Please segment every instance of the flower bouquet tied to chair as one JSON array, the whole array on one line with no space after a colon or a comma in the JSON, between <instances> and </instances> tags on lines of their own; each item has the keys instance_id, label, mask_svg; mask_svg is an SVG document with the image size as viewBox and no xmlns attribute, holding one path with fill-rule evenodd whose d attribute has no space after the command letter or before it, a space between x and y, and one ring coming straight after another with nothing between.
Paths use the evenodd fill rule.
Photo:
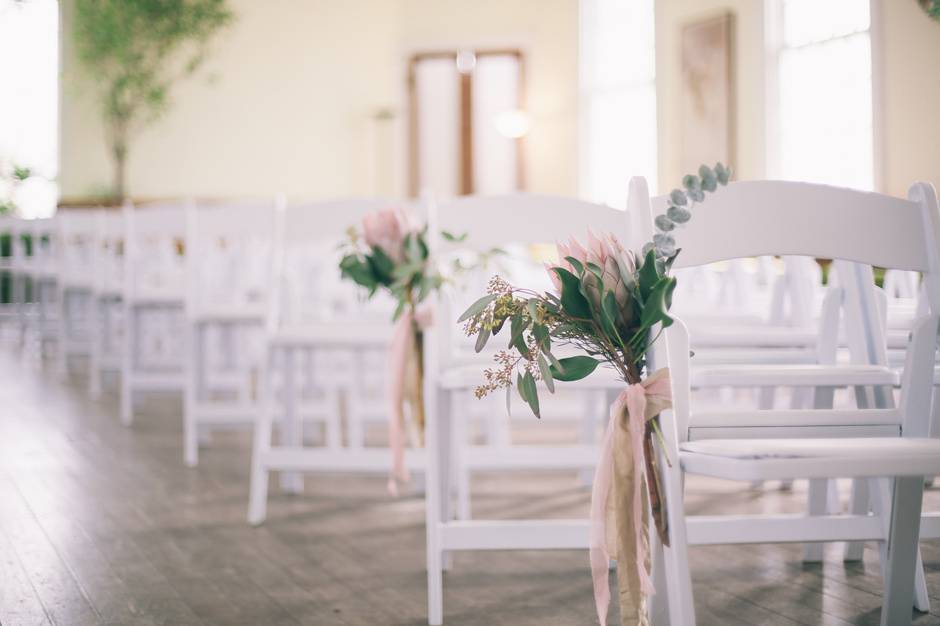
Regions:
<instances>
[{"instance_id":1,"label":"flower bouquet tied to chair","mask_svg":"<svg viewBox=\"0 0 940 626\"><path fill-rule=\"evenodd\" d=\"M590 555L598 617L605 624L610 599L607 579L610 557L616 558L622 624L648 624L647 597L654 592L649 570L648 520L651 514L661 542L670 543L654 449L661 440L659 413L671 407L671 387L668 370L648 371L648 353L664 328L673 323L669 313L677 280L669 272L679 252L672 232L692 218L692 207L730 179L730 169L719 163L713 168L702 166L697 174L683 177L683 187L669 193L667 211L654 220L656 233L640 252L629 251L614 234L588 234L585 246L573 238L566 244L558 244L559 264L546 266L556 291L541 293L512 285L497 275L490 280L485 295L473 303L458 319L468 336L476 336L475 349L480 353L491 338L503 332L508 346L494 355L495 366L485 370L483 383L476 389L477 398L505 388L508 404L512 386L536 416L540 416L539 385L554 393L556 383L582 380L602 365L613 370L626 387L612 406L592 489ZM571 356L555 356L558 347Z\"/></svg>"}]
</instances>

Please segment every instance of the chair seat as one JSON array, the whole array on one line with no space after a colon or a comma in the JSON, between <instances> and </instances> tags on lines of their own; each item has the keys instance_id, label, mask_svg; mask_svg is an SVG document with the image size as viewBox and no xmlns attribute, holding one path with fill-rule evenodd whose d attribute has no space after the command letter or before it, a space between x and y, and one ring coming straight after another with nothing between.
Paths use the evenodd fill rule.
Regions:
<instances>
[{"instance_id":1,"label":"chair seat","mask_svg":"<svg viewBox=\"0 0 940 626\"><path fill-rule=\"evenodd\" d=\"M751 481L784 478L800 478L934 475L940 472L940 440L923 438L878 437L874 438L824 439L718 439L687 442L680 445L680 456L683 469L688 472L733 480Z\"/></svg>"},{"instance_id":2,"label":"chair seat","mask_svg":"<svg viewBox=\"0 0 940 626\"><path fill-rule=\"evenodd\" d=\"M223 322L256 321L263 322L267 316L267 308L265 304L258 305L233 305L228 307L222 306L200 307L195 311L191 312L191 319L198 322Z\"/></svg>"},{"instance_id":3,"label":"chair seat","mask_svg":"<svg viewBox=\"0 0 940 626\"><path fill-rule=\"evenodd\" d=\"M899 374L886 366L866 365L852 365L786 364L774 365L760 364L758 365L715 365L698 368L692 372L692 386L697 388L708 387L809 386L814 387L827 386L840 387L856 385L886 385L893 386L899 384Z\"/></svg>"},{"instance_id":4,"label":"chair seat","mask_svg":"<svg viewBox=\"0 0 940 626\"><path fill-rule=\"evenodd\" d=\"M751 364L806 364L818 362L818 354L816 348L736 348L732 349L720 348L695 349L692 361L693 372L696 368L722 364L732 364L736 365Z\"/></svg>"},{"instance_id":5,"label":"chair seat","mask_svg":"<svg viewBox=\"0 0 940 626\"><path fill-rule=\"evenodd\" d=\"M771 347L775 348L808 347L815 346L818 341L818 329L812 328L773 326L721 325L705 325L697 326L693 324L690 328L691 343L693 350L703 348L766 348Z\"/></svg>"},{"instance_id":6,"label":"chair seat","mask_svg":"<svg viewBox=\"0 0 940 626\"><path fill-rule=\"evenodd\" d=\"M387 322L382 323L347 321L331 321L313 324L301 324L284 326L270 334L269 340L272 345L283 346L354 347L370 347L381 348L389 345L392 333L392 326Z\"/></svg>"}]
</instances>

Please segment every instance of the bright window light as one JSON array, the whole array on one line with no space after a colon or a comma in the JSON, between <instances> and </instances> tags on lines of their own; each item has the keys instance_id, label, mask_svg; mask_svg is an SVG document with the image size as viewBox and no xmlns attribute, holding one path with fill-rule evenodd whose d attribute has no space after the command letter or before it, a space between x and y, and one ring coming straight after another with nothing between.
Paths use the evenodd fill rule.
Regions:
<instances>
[{"instance_id":1,"label":"bright window light","mask_svg":"<svg viewBox=\"0 0 940 626\"><path fill-rule=\"evenodd\" d=\"M775 176L784 179L817 182L868 190L874 187L872 99L872 74L869 0L780 0L775 14L780 21L777 60L777 155Z\"/></svg>"},{"instance_id":2,"label":"bright window light","mask_svg":"<svg viewBox=\"0 0 940 626\"><path fill-rule=\"evenodd\" d=\"M57 189L53 179L57 176L58 146L58 3L54 0L0 0L0 74L3 84L0 104L0 203L11 196L23 217L38 217L50 215L56 210ZM9 182L14 166L28 168L37 175L12 188Z\"/></svg>"},{"instance_id":3,"label":"bright window light","mask_svg":"<svg viewBox=\"0 0 940 626\"><path fill-rule=\"evenodd\" d=\"M641 175L647 178L651 192L655 193L657 182L657 147L655 69L655 28L653 0L581 0L581 100L580 104L581 128L580 186L583 197L614 206L625 207L629 176Z\"/></svg>"}]
</instances>

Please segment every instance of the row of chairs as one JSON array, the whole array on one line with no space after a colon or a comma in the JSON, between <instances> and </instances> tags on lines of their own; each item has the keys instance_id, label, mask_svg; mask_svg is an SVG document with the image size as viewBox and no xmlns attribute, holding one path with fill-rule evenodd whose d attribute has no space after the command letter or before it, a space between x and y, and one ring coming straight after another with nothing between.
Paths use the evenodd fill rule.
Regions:
<instances>
[{"instance_id":1,"label":"row of chairs","mask_svg":"<svg viewBox=\"0 0 940 626\"><path fill-rule=\"evenodd\" d=\"M820 560L819 542L847 541L846 559L859 559L862 542L873 541L879 546L885 582L882 624L910 623L912 605L926 612L929 602L917 540L940 538L940 515L920 513L924 478L940 472L940 442L929 438L938 328L936 312L940 303L940 217L933 188L923 183L913 186L908 200L802 183L756 182L733 184L709 198L688 226L678 232L680 282L710 263L776 254L838 259L826 291L802 299L819 303L820 312L802 323L818 325L811 338L800 338L799 319L784 326L742 323L729 316L736 329L721 336L707 316L671 327L654 355L654 363L672 368L676 408L664 416L669 454L680 463L663 465L672 547L653 546L658 592L652 618L656 624L695 624L686 546L776 542L809 543L808 558ZM443 621L443 573L452 551L524 549L528 550L588 548L587 520L467 520L454 515L454 454L462 420L452 399L477 383L481 363L469 363L451 344L447 326L431 330L426 366L429 378L425 396L429 407L427 511L429 623ZM455 244L433 234L462 229L490 243L560 241L590 225L596 230L616 232L635 246L652 234L652 217L665 209L666 198L650 198L641 179L632 180L627 214L587 202L547 211L545 202L502 198L467 198L432 206L429 220L437 255ZM808 516L684 516L681 487L685 473L742 481L809 479ZM907 327L906 363L900 376L888 361L888 308L884 293L875 289L872 265L923 273L922 317ZM801 389L797 404L783 411L763 404L754 410L695 411L690 390L709 386ZM829 496L835 478L854 478L850 511L844 516ZM623 384L595 375L579 385L615 393ZM450 320L461 309L444 296L437 304L438 317ZM834 408L835 389L854 390L854 406ZM699 359L710 349L733 351L713 359ZM777 349L797 352L777 361ZM896 406L894 388L900 388L900 404Z\"/></svg>"},{"instance_id":2,"label":"row of chairs","mask_svg":"<svg viewBox=\"0 0 940 626\"><path fill-rule=\"evenodd\" d=\"M387 449L365 445L370 421L387 419L382 391L390 302L365 304L336 277L337 245L350 225L389 201L355 200L292 206L275 198L267 203L144 206L116 211L66 210L52 220L13 220L0 224L0 232L11 232L13 247L0 269L14 279L11 319L18 321L21 339L42 347L54 343L58 370L64 372L80 353L89 355L89 391L100 394L103 372L120 372L121 420L132 423L135 399L143 390L183 390L184 461L193 466L214 428L254 425L249 521L265 520L269 472L280 472L282 489L295 492L302 488L301 473L325 471L386 472L390 461ZM763 192L783 199L764 203L783 215L792 202L843 208L869 204L882 211L913 212L909 203L813 186L768 189L734 185L680 234L684 258L721 260L721 264L685 263L676 308L689 323L693 367L678 381L700 391L759 388L758 412L684 413L677 403L677 441L754 437L898 436L905 412L894 408L893 388L901 382L895 366L916 311L929 309L910 273L888 273L885 284L891 298L872 288L870 259L857 249L832 266L827 287L822 289L817 264L805 257L769 258L774 253L839 257L821 245L756 245L741 251L729 242L733 222L714 217L713 205L734 215ZM558 414L579 424L577 441L555 446L518 444L500 402L485 404L466 401L488 355L476 356L450 320L462 303L478 294L484 275L468 275L438 303L427 356L430 455L411 450L406 460L414 472L428 471L429 622L442 620L441 571L451 550L586 547L585 522L473 520L470 498L473 473L522 469L579 469L587 473L595 462L597 429L611 395L620 391L616 380L585 380L558 402ZM423 202L411 208L429 216L432 245L439 258L500 246L515 253L500 269L528 286L538 279L531 270L540 245L592 229L617 233L637 248L651 228L649 206L662 210L663 198L649 199L641 180L631 184L630 211L624 212L563 198L525 195ZM812 475L808 510L816 516L784 533L779 522L759 523L754 533L737 533L751 521L690 525L689 543L771 540L808 542L806 558L821 559L818 540L875 539L870 521L849 522L835 531L823 527L835 513L832 481ZM864 480L855 482L852 509L857 517L885 519L884 483L874 489ZM874 420L856 411L834 411L835 389L854 389L857 408L877 407ZM791 388L791 411L773 411L776 389ZM915 605L924 609L928 602L921 569L919 573ZM462 246L434 235L442 230L470 235ZM940 536L940 525L929 515L922 528L925 537ZM317 425L319 446L304 446L306 425ZM791 474L753 475L753 479L805 477L802 470ZM860 558L860 543L854 542L846 558ZM923 265L911 262L899 269L927 272ZM685 587L668 596L685 602ZM930 205L929 186L916 189ZM470 431L482 423L482 439Z\"/></svg>"}]
</instances>

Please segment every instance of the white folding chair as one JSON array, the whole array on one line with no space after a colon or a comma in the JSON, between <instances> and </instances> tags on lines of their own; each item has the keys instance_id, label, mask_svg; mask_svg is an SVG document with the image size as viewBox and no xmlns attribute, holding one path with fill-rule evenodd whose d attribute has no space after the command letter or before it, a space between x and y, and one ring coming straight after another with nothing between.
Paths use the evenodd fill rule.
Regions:
<instances>
[{"instance_id":1,"label":"white folding chair","mask_svg":"<svg viewBox=\"0 0 940 626\"><path fill-rule=\"evenodd\" d=\"M140 391L182 391L184 386L183 366L185 329L184 316L185 290L186 217L184 204L133 207L129 205L124 208L124 259L122 303L124 324L122 340L120 419L126 426L133 422L133 401Z\"/></svg>"},{"instance_id":2,"label":"white folding chair","mask_svg":"<svg viewBox=\"0 0 940 626\"><path fill-rule=\"evenodd\" d=\"M57 369L60 375L67 375L70 357L88 355L90 340L92 274L89 270L92 265L96 227L96 211L88 209L68 209L59 211L56 218L56 251L58 271L56 303L58 307L58 322L56 326L57 360Z\"/></svg>"},{"instance_id":3,"label":"white folding chair","mask_svg":"<svg viewBox=\"0 0 940 626\"><path fill-rule=\"evenodd\" d=\"M184 402L184 463L191 467L197 465L200 433L207 437L211 428L247 426L254 422L258 407L255 389L257 377L261 336L271 303L272 291L273 251L277 213L284 208L282 196L272 201L187 207L186 246L186 340Z\"/></svg>"},{"instance_id":4,"label":"white folding chair","mask_svg":"<svg viewBox=\"0 0 940 626\"><path fill-rule=\"evenodd\" d=\"M596 463L597 449L594 445L577 444L562 446L461 446L466 413L457 410L468 392L480 383L483 368L491 363L481 359L451 332L460 312L448 296L438 297L434 314L437 323L425 337L425 399L427 410L426 448L427 452L426 513L429 625L443 623L443 570L448 552L463 550L530 550L588 548L587 520L454 520L453 496L455 472L459 476L472 471L509 471L515 469L567 469L590 468ZM431 204L429 211L429 239L433 254L438 259L456 246L439 236L442 231L468 234L467 241L480 250L511 243L527 245L567 240L572 234L583 237L588 227L599 233L611 232L628 243L629 221L627 213L612 208L560 197L520 194L508 196L459 198L442 204ZM616 388L616 382L599 375L590 380L570 387L598 392Z\"/></svg>"},{"instance_id":5,"label":"white folding chair","mask_svg":"<svg viewBox=\"0 0 940 626\"><path fill-rule=\"evenodd\" d=\"M55 255L56 223L54 218L16 219L12 241L15 272L13 290L18 309L20 340L21 345L25 344L28 336L32 330L41 355L46 343L55 339L55 325L56 321L55 298L57 275L57 259Z\"/></svg>"},{"instance_id":6,"label":"white folding chair","mask_svg":"<svg viewBox=\"0 0 940 626\"><path fill-rule=\"evenodd\" d=\"M917 321L910 345L899 408L879 408L761 411L704 416L691 410L689 340L684 324L676 323L666 331L666 347L656 349L656 364L671 367L675 408L662 416L669 456L680 461L671 468L661 461L669 520L671 547L654 555L663 558L669 609L660 604L653 615L663 623L695 625L687 556L688 545L704 545L852 540L879 542L885 585L882 625L909 623L916 578L922 572L917 545L921 515L922 477L940 472L940 442L927 439L938 321L934 314ZM920 182L911 188L910 200L804 183L765 181L732 184L709 198L706 209L675 235L682 252L675 265L684 268L723 259L766 254L800 254L924 272L931 301L940 303L940 220L932 186ZM835 478L868 479L873 512L857 511L850 515L685 517L682 502L682 477L684 472L743 481L797 478L824 480ZM870 271L857 274L852 297L859 299L854 308L865 316L875 312L874 287ZM864 330L878 329L873 323Z\"/></svg>"},{"instance_id":7,"label":"white folding chair","mask_svg":"<svg viewBox=\"0 0 940 626\"><path fill-rule=\"evenodd\" d=\"M121 370L121 351L124 326L122 301L124 290L124 239L125 235L124 214L121 210L103 210L98 211L92 261L92 307L91 336L89 354L89 394L93 397L98 397L102 390L102 377L105 372L115 373Z\"/></svg>"},{"instance_id":8,"label":"white folding chair","mask_svg":"<svg viewBox=\"0 0 940 626\"><path fill-rule=\"evenodd\" d=\"M281 488L292 494L303 489L301 472L345 472L388 473L392 457L387 447L365 447L363 430L370 413L387 417L382 390L384 378L369 374L385 366L375 358L383 358L391 336L391 308L374 302L363 303L347 284L338 282L339 247L348 229L372 211L395 206L397 202L381 199L352 199L287 206L279 225L274 248L274 294L268 320L259 381L260 406L254 432L248 519L251 524L260 524L266 519L269 472L281 472ZM304 446L303 424L314 421L324 424L324 446ZM411 470L423 470L423 459L419 451L408 450L406 462ZM341 409L347 408L349 445L342 446ZM274 443L274 424L280 420L279 439ZM367 359L374 367L362 367Z\"/></svg>"}]
</instances>

